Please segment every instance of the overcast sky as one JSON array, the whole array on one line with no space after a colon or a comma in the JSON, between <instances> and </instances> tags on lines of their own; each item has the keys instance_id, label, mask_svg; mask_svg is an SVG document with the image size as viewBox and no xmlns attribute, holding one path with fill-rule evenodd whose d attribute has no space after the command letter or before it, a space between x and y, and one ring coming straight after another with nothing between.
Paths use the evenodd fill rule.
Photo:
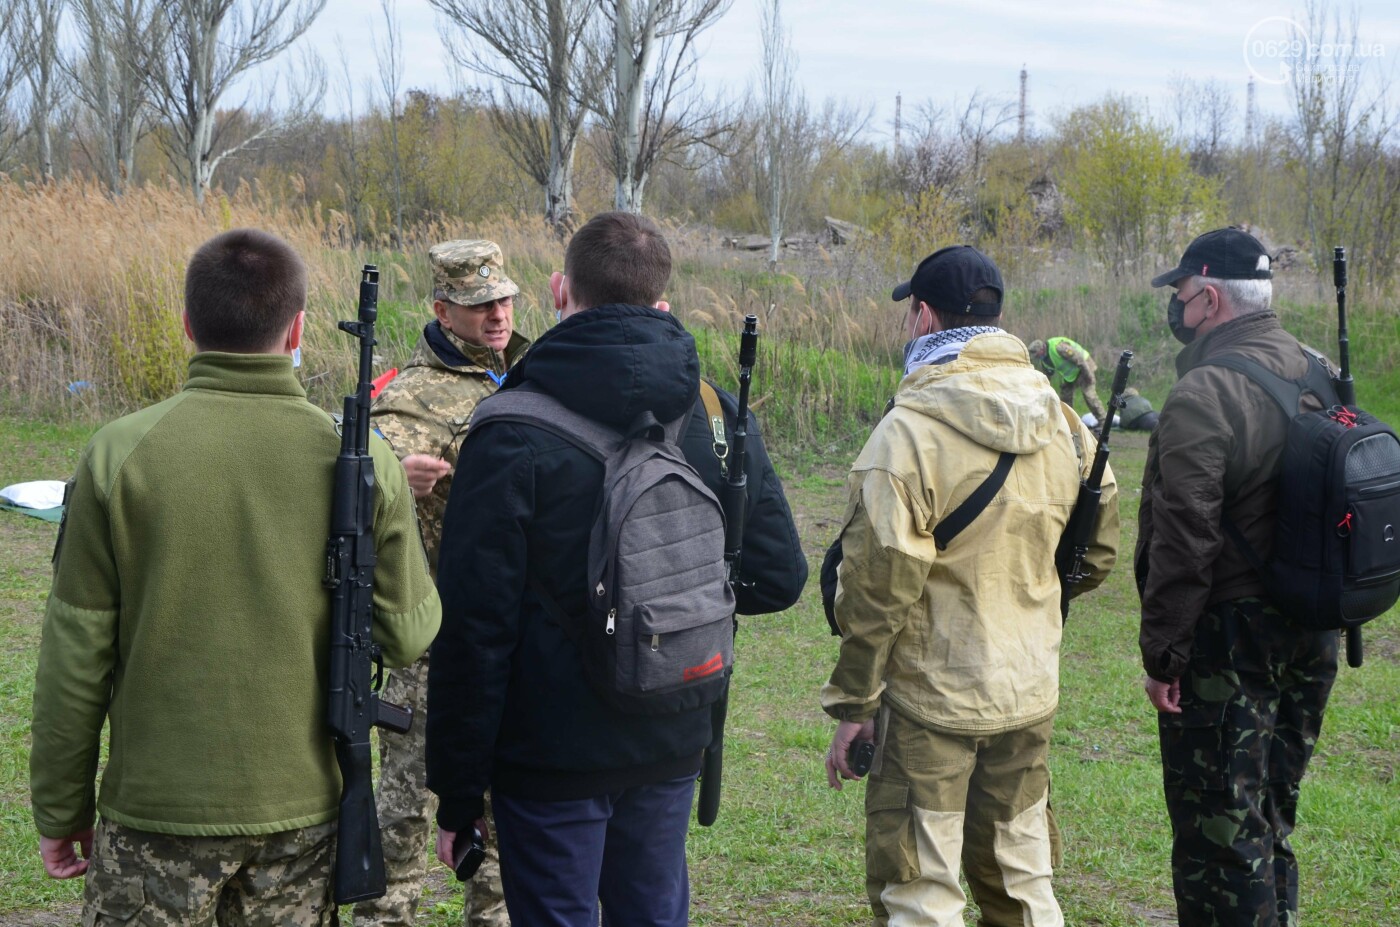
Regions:
<instances>
[{"instance_id":1,"label":"overcast sky","mask_svg":"<svg viewBox=\"0 0 1400 927\"><path fill-rule=\"evenodd\" d=\"M1257 107L1265 114L1288 111L1278 49L1289 36L1289 22L1304 22L1301 3L1260 0L791 0L784 0L784 13L799 60L798 81L813 102L832 97L876 110L869 129L873 140L889 138L896 94L902 94L906 116L924 100L946 107L979 91L985 96L1014 101L1023 64L1029 75L1028 103L1032 130L1048 128L1054 115L1114 91L1146 100L1163 117L1170 110L1172 74L1181 73L1202 80L1217 78L1231 90L1242 115L1250 73L1255 74ZM760 51L758 0L735 0L729 13L702 38L700 76L705 86L737 97L753 79ZM342 108L333 84L342 80L336 48L337 35L354 58L350 65L360 84L377 73L370 30L383 30L379 0L332 0L304 39L327 60L333 80L326 107ZM405 47L404 87L450 91L453 82L436 15L426 0L397 0ZM1400 4L1390 0L1363 0L1340 8L1358 12L1360 26L1352 61L1364 61L1366 69L1400 75ZM1318 46L1310 59L1325 67L1345 62L1339 51ZM365 90L357 88L362 108Z\"/></svg>"}]
</instances>

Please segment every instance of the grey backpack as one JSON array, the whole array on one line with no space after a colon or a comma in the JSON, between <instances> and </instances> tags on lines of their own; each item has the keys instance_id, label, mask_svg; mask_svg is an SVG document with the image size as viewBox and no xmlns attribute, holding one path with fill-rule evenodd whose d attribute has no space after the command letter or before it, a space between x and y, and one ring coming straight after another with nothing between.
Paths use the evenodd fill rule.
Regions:
<instances>
[{"instance_id":1,"label":"grey backpack","mask_svg":"<svg viewBox=\"0 0 1400 927\"><path fill-rule=\"evenodd\" d=\"M722 697L732 667L735 602L724 557L724 521L720 503L685 458L677 442L689 415L664 425L646 412L623 433L572 411L548 394L525 387L501 391L480 403L471 422L474 429L488 421L513 421L547 429L604 463L603 493L590 534L587 559L588 609L585 615L568 615L533 576L530 587L550 615L578 646L591 687L605 702L622 711L637 714L668 714L708 705Z\"/></svg>"}]
</instances>

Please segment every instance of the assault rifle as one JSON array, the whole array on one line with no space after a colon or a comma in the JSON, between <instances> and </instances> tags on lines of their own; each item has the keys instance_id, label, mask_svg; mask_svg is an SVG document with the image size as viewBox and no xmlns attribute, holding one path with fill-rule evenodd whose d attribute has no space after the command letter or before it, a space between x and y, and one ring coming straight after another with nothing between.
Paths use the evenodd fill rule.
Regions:
<instances>
[{"instance_id":1,"label":"assault rifle","mask_svg":"<svg viewBox=\"0 0 1400 927\"><path fill-rule=\"evenodd\" d=\"M725 557L730 585L740 584L740 567L747 502L747 479L745 464L749 394L758 340L756 315L747 315L740 339L738 404L726 479L719 496L725 519ZM712 741L704 751L700 776L700 791L697 806L697 822L703 826L711 826L717 818L720 798L723 760L723 734L727 711L728 691L726 682L726 693L712 706Z\"/></svg>"},{"instance_id":2,"label":"assault rifle","mask_svg":"<svg viewBox=\"0 0 1400 927\"><path fill-rule=\"evenodd\" d=\"M1088 477L1081 480L1078 496L1066 529L1057 548L1055 562L1061 581L1061 603L1062 621L1067 621L1072 588L1089 575L1085 569L1085 560L1098 520L1102 481L1109 457L1109 439L1114 417L1125 404L1123 394L1127 386L1134 355L1132 351L1126 350L1121 353L1112 386L1110 400L1097 437L1097 446Z\"/></svg>"},{"instance_id":3,"label":"assault rifle","mask_svg":"<svg viewBox=\"0 0 1400 927\"><path fill-rule=\"evenodd\" d=\"M1350 373L1349 344L1346 316L1347 265L1345 248L1337 245L1334 249L1333 271L1338 317L1339 375L1334 380L1338 400L1342 406L1354 409L1356 405L1355 386ZM1353 625L1346 629L1346 653L1348 665L1358 669L1363 663L1364 652L1360 625Z\"/></svg>"},{"instance_id":4,"label":"assault rifle","mask_svg":"<svg viewBox=\"0 0 1400 927\"><path fill-rule=\"evenodd\" d=\"M359 340L359 368L356 392L345 397L340 450L336 463L324 586L331 591L331 655L329 677L328 719L342 780L333 898L340 905L383 896L387 887L372 781L371 726L376 724L401 733L409 731L413 710L383 703L377 693L383 676L379 647L372 642L372 593L376 560L373 531L375 473L368 446L378 271L374 265L364 265L360 286L358 321L341 321L338 327Z\"/></svg>"}]
</instances>

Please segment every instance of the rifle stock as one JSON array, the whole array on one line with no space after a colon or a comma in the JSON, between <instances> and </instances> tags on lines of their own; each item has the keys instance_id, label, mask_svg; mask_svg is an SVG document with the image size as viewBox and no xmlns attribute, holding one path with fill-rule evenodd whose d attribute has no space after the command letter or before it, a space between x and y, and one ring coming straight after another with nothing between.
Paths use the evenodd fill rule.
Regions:
<instances>
[{"instance_id":1,"label":"rifle stock","mask_svg":"<svg viewBox=\"0 0 1400 927\"><path fill-rule=\"evenodd\" d=\"M412 720L411 710L380 703L377 691L382 672L379 650L372 640L374 570L376 562L373 531L375 473L368 447L375 320L377 315L377 268L367 264L362 271L357 321L340 321L339 327L359 340L359 366L356 392L345 397L340 452L337 458L324 582L331 595L331 647L327 715L342 780L334 882L334 901L340 905L383 896L386 886L380 831L374 800L370 730L375 723L405 732Z\"/></svg>"},{"instance_id":2,"label":"rifle stock","mask_svg":"<svg viewBox=\"0 0 1400 927\"><path fill-rule=\"evenodd\" d=\"M740 386L728 474L719 496L725 519L725 556L731 585L738 585L747 502L747 477L745 467L749 394L758 338L756 315L747 315L741 336L739 364ZM697 803L697 822L703 826L711 826L717 818L720 799L723 763L723 735L727 712L728 686L727 681L725 693L712 707L712 741L705 749L702 760L699 797Z\"/></svg>"},{"instance_id":3,"label":"rifle stock","mask_svg":"<svg viewBox=\"0 0 1400 927\"><path fill-rule=\"evenodd\" d=\"M1065 531L1057 548L1056 567L1061 579L1061 605L1062 621L1067 621L1072 588L1088 576L1084 564L1098 520L1098 509L1102 491L1102 481L1109 457L1109 439L1114 416L1125 404L1123 394L1127 387L1134 352L1125 350L1120 356L1111 390L1111 396L1104 420L1100 426L1095 454L1088 477L1081 480L1078 496Z\"/></svg>"}]
</instances>

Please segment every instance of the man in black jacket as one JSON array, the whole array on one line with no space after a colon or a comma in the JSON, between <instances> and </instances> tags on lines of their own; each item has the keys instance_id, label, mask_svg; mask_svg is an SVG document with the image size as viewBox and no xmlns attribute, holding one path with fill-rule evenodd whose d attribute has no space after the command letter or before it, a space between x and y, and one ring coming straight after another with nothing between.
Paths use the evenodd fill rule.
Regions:
<instances>
[{"instance_id":1,"label":"man in black jacket","mask_svg":"<svg viewBox=\"0 0 1400 927\"><path fill-rule=\"evenodd\" d=\"M495 420L472 429L464 445L448 504L438 573L445 618L430 669L427 744L428 787L440 796L438 854L446 862L474 825L482 830L483 792L492 790L508 911L514 925L597 925L598 902L614 924L684 925L689 915L685 839L700 755L712 736L710 707L656 717L623 714L604 704L585 679L580 653L565 630L548 616L531 586L538 583L568 616L585 614L589 534L602 493L602 465L578 447L538 426ZM512 370L502 390L531 385L587 417L621 429L645 411L664 423L693 412L683 449L709 485L719 489L719 469L698 395L699 367L693 340L659 300L670 276L670 250L655 224L628 213L606 213L584 224L567 247L564 272L550 281L562 322L544 335ZM787 504L751 419L747 473L751 492L737 600L740 613L776 612L796 602L808 573ZM733 397L723 397L726 414L734 415Z\"/></svg>"}]
</instances>

